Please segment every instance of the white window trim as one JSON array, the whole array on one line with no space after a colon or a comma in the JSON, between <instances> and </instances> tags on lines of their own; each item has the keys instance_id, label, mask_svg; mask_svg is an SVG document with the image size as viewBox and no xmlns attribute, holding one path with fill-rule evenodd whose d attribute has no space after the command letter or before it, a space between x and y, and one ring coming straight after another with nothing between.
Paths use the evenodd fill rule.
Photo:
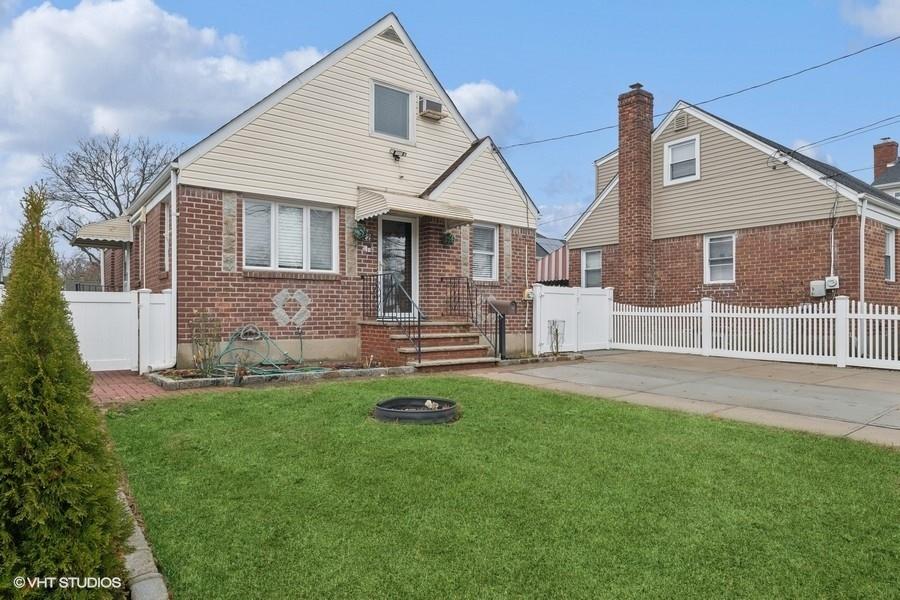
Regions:
<instances>
[{"instance_id":1,"label":"white window trim","mask_svg":"<svg viewBox=\"0 0 900 600\"><path fill-rule=\"evenodd\" d=\"M331 207L286 201L277 201L248 197L243 199L241 214L242 240L242 269L247 271L282 272L339 274L339 248L338 231L339 209ZM303 208L303 269L292 268L278 267L278 240L277 229L279 205L297 208ZM246 238L246 207L248 202L253 202L270 205L270 267L247 265L246 260L246 251L247 247ZM332 212L332 269L312 269L310 259L310 210L320 210Z\"/></svg>"},{"instance_id":2,"label":"white window trim","mask_svg":"<svg viewBox=\"0 0 900 600\"><path fill-rule=\"evenodd\" d=\"M372 79L370 82L370 93L369 130L370 136L406 145L415 146L416 142L416 133L415 129L416 119L416 107L417 95L414 91L378 80ZM377 85L407 94L409 99L408 116L409 121L408 126L409 138L407 139L380 132L375 130L375 86Z\"/></svg>"},{"instance_id":3,"label":"white window trim","mask_svg":"<svg viewBox=\"0 0 900 600\"><path fill-rule=\"evenodd\" d=\"M736 268L737 264L736 257L736 232L719 232L721 233L708 234L704 235L703 246L704 250L703 254L704 284L712 285L727 284L733 284L736 280ZM710 276L709 251L709 245L712 238L726 237L730 235L732 246L732 278L728 280L712 280Z\"/></svg>"},{"instance_id":4,"label":"white window trim","mask_svg":"<svg viewBox=\"0 0 900 600\"><path fill-rule=\"evenodd\" d=\"M488 228L492 228L494 233L494 248L492 264L492 277L488 278L480 277L476 277L474 273L474 259L471 266L472 272L472 279L476 281L495 282L499 280L499 227L497 224L478 222L472 224L473 230L473 238L474 238L474 227ZM474 250L474 239L473 239L472 250L473 254L489 254L486 252Z\"/></svg>"},{"instance_id":5,"label":"white window trim","mask_svg":"<svg viewBox=\"0 0 900 600\"><path fill-rule=\"evenodd\" d=\"M664 145L663 176L663 185L666 186L681 184L699 180L701 176L700 151L700 134L685 137L665 143ZM694 175L675 179L671 179L671 147L689 141L694 141L695 145L695 163L696 167Z\"/></svg>"},{"instance_id":6,"label":"white window trim","mask_svg":"<svg viewBox=\"0 0 900 600\"><path fill-rule=\"evenodd\" d=\"M896 236L897 230L892 228L886 228L885 241L885 256L891 256L891 270L888 277L885 280L889 282L896 282Z\"/></svg>"},{"instance_id":7,"label":"white window trim","mask_svg":"<svg viewBox=\"0 0 900 600\"><path fill-rule=\"evenodd\" d=\"M596 252L600 254L601 268L600 266L601 278L601 283L600 287L602 288L603 271L602 264L602 257L603 253L601 248L586 248L581 250L581 287L587 287L586 282L586 254Z\"/></svg>"}]
</instances>

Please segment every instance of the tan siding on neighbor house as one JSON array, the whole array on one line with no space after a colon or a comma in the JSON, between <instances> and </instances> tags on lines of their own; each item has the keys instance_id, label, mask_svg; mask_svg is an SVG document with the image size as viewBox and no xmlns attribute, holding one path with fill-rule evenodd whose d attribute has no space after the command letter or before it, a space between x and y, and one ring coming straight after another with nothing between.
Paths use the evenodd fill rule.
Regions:
<instances>
[{"instance_id":1,"label":"tan siding on neighbor house","mask_svg":"<svg viewBox=\"0 0 900 600\"><path fill-rule=\"evenodd\" d=\"M355 206L359 186L418 195L470 146L471 141L451 115L437 122L415 116L415 145L370 136L371 81L375 80L430 97L437 97L436 91L404 45L374 37L180 171L180 182L187 185L351 206ZM400 161L394 161L390 154L391 147L408 152Z\"/></svg>"},{"instance_id":2,"label":"tan siding on neighbor house","mask_svg":"<svg viewBox=\"0 0 900 600\"><path fill-rule=\"evenodd\" d=\"M619 192L617 184L603 199L595 209L585 220L568 241L569 248L582 248L614 244L619 242L618 230L619 208Z\"/></svg>"},{"instance_id":3,"label":"tan siding on neighbor house","mask_svg":"<svg viewBox=\"0 0 900 600\"><path fill-rule=\"evenodd\" d=\"M774 170L767 163L768 156L759 150L691 115L688 128L676 132L671 123L652 144L652 235L655 239L829 218L836 194L820 183L789 167L781 166ZM696 134L700 134L700 180L668 186L663 185L663 155L665 143ZM855 214L855 205L842 196L838 202L838 216Z\"/></svg>"},{"instance_id":4,"label":"tan siding on neighbor house","mask_svg":"<svg viewBox=\"0 0 900 600\"><path fill-rule=\"evenodd\" d=\"M532 214L526 203L519 195L497 156L491 149L487 148L455 179L439 197L440 201L468 207L476 221L500 223L527 228L536 228L537 224L536 215Z\"/></svg>"},{"instance_id":5,"label":"tan siding on neighbor house","mask_svg":"<svg viewBox=\"0 0 900 600\"><path fill-rule=\"evenodd\" d=\"M595 196L599 195L605 188L609 182L618 172L618 155L613 157L600 164L595 165Z\"/></svg>"}]
</instances>

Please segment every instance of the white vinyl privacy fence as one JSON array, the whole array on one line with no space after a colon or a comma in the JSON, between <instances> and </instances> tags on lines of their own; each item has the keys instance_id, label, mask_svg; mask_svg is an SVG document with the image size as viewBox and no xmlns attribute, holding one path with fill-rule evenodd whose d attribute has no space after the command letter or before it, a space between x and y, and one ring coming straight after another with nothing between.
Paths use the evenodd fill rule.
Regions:
<instances>
[{"instance_id":1,"label":"white vinyl privacy fence","mask_svg":"<svg viewBox=\"0 0 900 600\"><path fill-rule=\"evenodd\" d=\"M175 364L174 345L171 338L173 329L171 325L173 314L170 291L151 293L148 289L129 292L63 292L68 304L82 357L93 371L134 370L144 373L153 370L171 367ZM0 303L4 296L4 288L0 285Z\"/></svg>"},{"instance_id":2,"label":"white vinyl privacy fence","mask_svg":"<svg viewBox=\"0 0 900 600\"><path fill-rule=\"evenodd\" d=\"M590 305L580 300L585 291L568 295L546 291L554 288L535 287L535 349L539 353L607 348L667 352L778 361L900 369L900 308L853 301L841 296L829 301L779 308L746 307L716 302L710 299L687 305L666 307L640 307L613 302L611 289L605 290L608 302ZM575 326L579 333L587 324L597 324L593 333L566 337L558 349L548 344L554 332ZM591 339L591 344L582 344L581 339ZM608 331L608 340L601 338Z\"/></svg>"}]
</instances>

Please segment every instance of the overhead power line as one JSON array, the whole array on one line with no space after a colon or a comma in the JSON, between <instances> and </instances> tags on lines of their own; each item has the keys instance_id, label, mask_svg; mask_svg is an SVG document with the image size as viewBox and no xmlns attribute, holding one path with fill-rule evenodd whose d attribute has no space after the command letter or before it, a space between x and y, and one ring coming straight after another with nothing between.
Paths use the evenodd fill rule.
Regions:
<instances>
[{"instance_id":1,"label":"overhead power line","mask_svg":"<svg viewBox=\"0 0 900 600\"><path fill-rule=\"evenodd\" d=\"M893 37L860 49L802 69L730 92L692 104L694 107L707 104L774 84L839 62L853 57L863 53L900 40L900 34ZM500 147L501 150L511 148L529 146L581 136L617 128L617 124L604 126L545 138L510 144ZM653 115L654 118L666 116L668 112Z\"/></svg>"},{"instance_id":2,"label":"overhead power line","mask_svg":"<svg viewBox=\"0 0 900 600\"><path fill-rule=\"evenodd\" d=\"M900 113L889 117L858 127L836 134L818 140L798 147L793 149L795 152L809 149L857 136L878 129L892 125L900 122Z\"/></svg>"}]
</instances>

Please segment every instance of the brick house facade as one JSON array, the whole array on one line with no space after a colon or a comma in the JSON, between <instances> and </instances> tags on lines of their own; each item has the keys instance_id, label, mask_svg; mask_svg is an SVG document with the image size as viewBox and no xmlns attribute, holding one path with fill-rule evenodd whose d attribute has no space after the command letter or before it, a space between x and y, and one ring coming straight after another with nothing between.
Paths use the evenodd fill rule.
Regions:
<instances>
[{"instance_id":1,"label":"brick house facade","mask_svg":"<svg viewBox=\"0 0 900 600\"><path fill-rule=\"evenodd\" d=\"M488 299L517 302L517 312L506 317L506 354L530 354L530 307L524 297L534 278L536 208L490 138L476 137L419 55L394 15L390 14L202 142L184 152L129 209L130 237L120 248L104 250L104 270L107 282L127 281L129 289L174 290L176 309L177 363L184 367L192 361L192 321L203 311L213 315L221 322L222 342L244 325L255 324L292 357L313 361L361 361L389 365L412 362L437 369L458 364L491 364L501 346L473 312L472 303L489 308ZM309 317L300 326L280 324L273 312L275 296L284 290L303 292L309 300ZM371 291L385 285L383 277L396 278L414 305L390 312ZM389 110L404 110L410 119L404 130L379 131L379 101ZM418 113L418 98L436 99L444 105L439 118ZM422 314L423 326L415 335L397 325L409 318L392 312ZM466 305L450 292L462 279L472 289ZM322 110L322 97L347 89L341 102L330 102ZM302 308L290 299L283 309L291 315ZM422 346L421 359L408 350ZM289 143L297 152L284 152Z\"/></svg>"},{"instance_id":2,"label":"brick house facade","mask_svg":"<svg viewBox=\"0 0 900 600\"><path fill-rule=\"evenodd\" d=\"M614 288L617 301L638 305L661 306L693 303L704 297L745 306L790 306L821 299L811 297L810 282L833 274L839 277L839 289L826 291L825 299L841 294L860 299L860 272L866 273L862 292L868 302L900 305L900 284L886 278L885 263L889 245L900 222L900 202L859 180L682 102L656 129L652 128L653 96L638 86L619 97L619 150L597 161L597 199L568 233L570 286L583 286L584 256L601 262L602 286ZM708 238L725 240L733 239L733 249L723 260L732 275L727 282L709 282ZM688 148L685 183L669 181L672 165L672 147ZM865 234L860 241L865 210ZM861 267L861 246L866 254Z\"/></svg>"}]
</instances>

